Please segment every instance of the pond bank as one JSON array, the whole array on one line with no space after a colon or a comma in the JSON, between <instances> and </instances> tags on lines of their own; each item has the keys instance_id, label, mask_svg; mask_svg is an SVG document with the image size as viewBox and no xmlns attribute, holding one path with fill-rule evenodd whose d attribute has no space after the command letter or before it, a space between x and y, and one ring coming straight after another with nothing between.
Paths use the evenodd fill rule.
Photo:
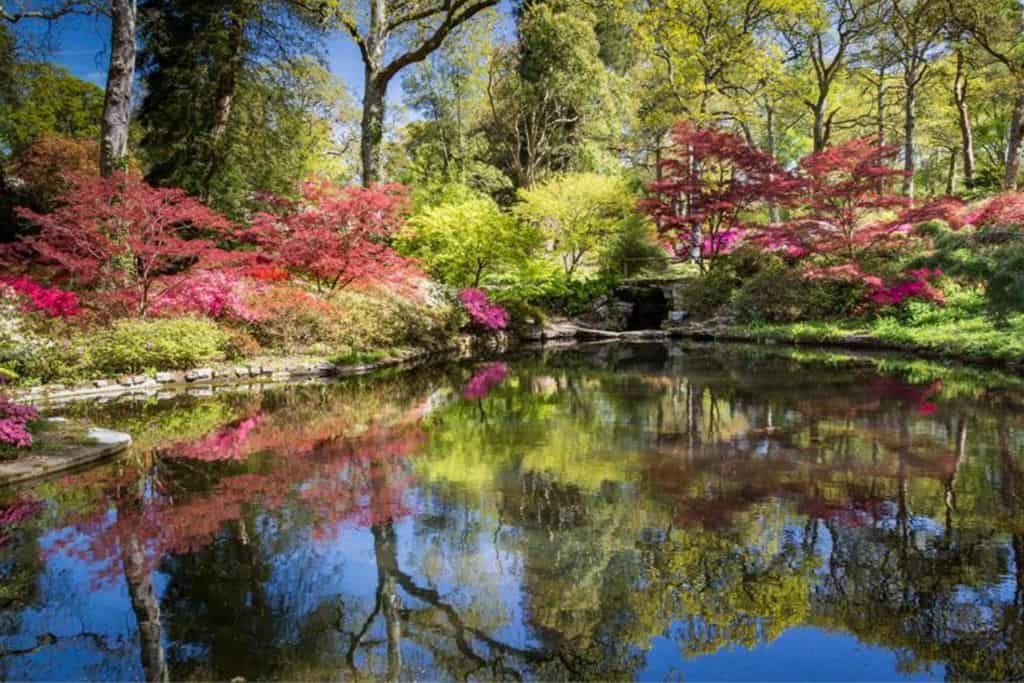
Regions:
<instances>
[{"instance_id":1,"label":"pond bank","mask_svg":"<svg viewBox=\"0 0 1024 683\"><path fill-rule=\"evenodd\" d=\"M849 330L827 324L770 325L744 326L740 325L696 324L673 327L668 330L668 335L674 338L713 342L739 342L761 344L809 345L856 350L893 351L925 358L966 363L990 367L1004 368L1016 373L1024 373L1024 356L1008 351L994 349L991 345L978 344L967 335L946 335L936 339L907 341L887 338L868 332Z\"/></svg>"},{"instance_id":2,"label":"pond bank","mask_svg":"<svg viewBox=\"0 0 1024 683\"><path fill-rule=\"evenodd\" d=\"M432 361L468 359L480 354L505 352L525 341L504 333L483 336L461 335L435 347L427 348L420 347L397 349L386 357L364 362L340 363L321 356L296 356L253 359L243 362L211 364L205 367L92 380L70 386L63 384L38 385L12 391L11 395L18 401L36 406L49 408L73 401L88 400L106 401L129 398L170 398L180 394L209 395L221 388L243 388L250 385L265 387L335 377L358 376L389 368L410 367Z\"/></svg>"},{"instance_id":3,"label":"pond bank","mask_svg":"<svg viewBox=\"0 0 1024 683\"><path fill-rule=\"evenodd\" d=\"M33 448L13 459L0 461L0 487L22 483L85 467L113 457L127 450L132 442L131 436L125 433L94 427L79 435L65 434L57 438L51 438L46 446ZM62 421L50 420L56 430L61 428Z\"/></svg>"}]
</instances>

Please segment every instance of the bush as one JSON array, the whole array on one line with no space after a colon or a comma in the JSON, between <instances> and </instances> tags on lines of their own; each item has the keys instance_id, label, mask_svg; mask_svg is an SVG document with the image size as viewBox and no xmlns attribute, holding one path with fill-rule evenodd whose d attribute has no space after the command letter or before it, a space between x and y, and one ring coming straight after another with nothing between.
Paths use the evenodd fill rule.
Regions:
<instances>
[{"instance_id":1,"label":"bush","mask_svg":"<svg viewBox=\"0 0 1024 683\"><path fill-rule=\"evenodd\" d=\"M409 346L429 346L448 336L454 331L452 311L444 306L432 309L405 299L378 292L372 293L345 291L337 295L337 305L340 311L340 318L334 333L337 342L359 352L388 347Z\"/></svg>"},{"instance_id":2,"label":"bush","mask_svg":"<svg viewBox=\"0 0 1024 683\"><path fill-rule=\"evenodd\" d=\"M226 333L224 341L221 348L224 353L227 360L240 360L254 357L259 355L263 350L258 341L250 334L244 330L231 330Z\"/></svg>"},{"instance_id":3,"label":"bush","mask_svg":"<svg viewBox=\"0 0 1024 683\"><path fill-rule=\"evenodd\" d=\"M304 351L314 344L336 342L336 331L339 327L340 309L332 303L319 298L297 287L284 284L277 284L252 294L246 302L254 310L259 311L259 318L251 323L252 332L256 341L264 347L288 353Z\"/></svg>"},{"instance_id":4,"label":"bush","mask_svg":"<svg viewBox=\"0 0 1024 683\"><path fill-rule=\"evenodd\" d=\"M732 308L740 322L760 322L787 323L852 316L856 313L864 294L864 286L856 281L840 279L808 279L798 270L776 264L761 271L742 284L733 297Z\"/></svg>"},{"instance_id":5,"label":"bush","mask_svg":"<svg viewBox=\"0 0 1024 683\"><path fill-rule=\"evenodd\" d=\"M677 289L676 300L678 305L696 319L706 319L722 312L729 303L740 283L739 277L732 268L723 264L703 275L686 279Z\"/></svg>"},{"instance_id":6,"label":"bush","mask_svg":"<svg viewBox=\"0 0 1024 683\"><path fill-rule=\"evenodd\" d=\"M652 224L639 215L626 217L621 226L620 230L600 257L601 267L604 272L611 277L632 277L642 273L659 273L666 270L668 263L667 252L656 242L656 232Z\"/></svg>"},{"instance_id":7,"label":"bush","mask_svg":"<svg viewBox=\"0 0 1024 683\"><path fill-rule=\"evenodd\" d=\"M88 353L88 368L93 371L110 374L142 372L152 370L167 370L192 368L216 358L225 340L225 335L213 322L192 318L169 320L122 320L83 339L81 345Z\"/></svg>"},{"instance_id":8,"label":"bush","mask_svg":"<svg viewBox=\"0 0 1024 683\"><path fill-rule=\"evenodd\" d=\"M50 318L40 312L27 311L22 297L9 287L0 287L0 370L6 369L22 382L46 382L71 377L76 373L79 360L77 351L70 339L70 324L59 318Z\"/></svg>"}]
</instances>

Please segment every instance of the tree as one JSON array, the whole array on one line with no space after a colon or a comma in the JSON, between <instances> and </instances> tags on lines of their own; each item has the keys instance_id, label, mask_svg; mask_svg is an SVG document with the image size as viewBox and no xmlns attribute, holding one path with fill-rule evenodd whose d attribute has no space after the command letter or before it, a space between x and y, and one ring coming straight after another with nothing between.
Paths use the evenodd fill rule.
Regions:
<instances>
[{"instance_id":1,"label":"tree","mask_svg":"<svg viewBox=\"0 0 1024 683\"><path fill-rule=\"evenodd\" d=\"M486 86L488 63L494 49L492 37L497 16L493 11L486 11L476 20L466 24L451 34L441 47L423 61L411 67L402 81L405 103L422 114L422 119L405 126L406 149L410 150L418 184L456 183L487 186L486 176L496 174L498 170L484 168L483 159L486 143L481 134L480 124L486 111Z\"/></svg>"},{"instance_id":2,"label":"tree","mask_svg":"<svg viewBox=\"0 0 1024 683\"><path fill-rule=\"evenodd\" d=\"M180 190L153 188L135 176L117 172L108 177L82 178L60 200L60 206L46 215L22 208L20 215L38 228L38 233L22 240L38 265L53 269L57 278L66 281L75 288L89 290L93 295L85 300L102 311L105 305L116 305L130 315L145 316L169 276L182 274L194 269L222 264L228 256L217 247L214 238L227 236L232 226L229 222ZM206 233L206 239L195 233Z\"/></svg>"},{"instance_id":3,"label":"tree","mask_svg":"<svg viewBox=\"0 0 1024 683\"><path fill-rule=\"evenodd\" d=\"M1010 0L958 0L947 4L955 27L968 33L989 56L1008 70L1014 83L1013 104L1005 151L1004 189L1016 189L1019 182L1021 153L1024 146L1024 54L1020 48L1024 35L1024 19L1019 4Z\"/></svg>"},{"instance_id":4,"label":"tree","mask_svg":"<svg viewBox=\"0 0 1024 683\"><path fill-rule=\"evenodd\" d=\"M890 185L894 179L903 177L905 172L892 168L890 164L899 154L898 147L880 146L872 139L858 138L811 155L801 161L800 166L804 190L799 202L805 209L789 221L762 229L759 240L771 248L783 250L793 256L818 255L837 259L840 263L856 265L865 252L905 239L908 226L904 221L894 221L878 216L879 212L908 206L906 200L891 193Z\"/></svg>"},{"instance_id":5,"label":"tree","mask_svg":"<svg viewBox=\"0 0 1024 683\"><path fill-rule=\"evenodd\" d=\"M831 132L841 108L830 103L834 86L846 67L852 51L865 34L878 28L876 20L877 9L885 0L824 0L814 13L784 17L782 21L782 32L794 57L809 62L812 68L813 93L801 99L812 115L812 131L813 151L819 152L829 145Z\"/></svg>"},{"instance_id":6,"label":"tree","mask_svg":"<svg viewBox=\"0 0 1024 683\"><path fill-rule=\"evenodd\" d=\"M718 256L728 251L747 232L750 212L757 207L786 200L799 189L799 183L768 154L754 149L739 137L729 132L698 127L688 122L676 124L671 134L672 146L660 166L660 179L647 186L652 198L641 204L655 221L661 234L672 246L677 257L687 255L704 271L713 266Z\"/></svg>"},{"instance_id":7,"label":"tree","mask_svg":"<svg viewBox=\"0 0 1024 683\"><path fill-rule=\"evenodd\" d=\"M486 197L470 196L463 199L423 209L411 218L404 233L403 244L405 251L423 263L430 274L445 283L457 287L479 287L487 275L512 269L524 262L539 245L541 234L534 226L521 224L512 216L502 211L492 199Z\"/></svg>"},{"instance_id":8,"label":"tree","mask_svg":"<svg viewBox=\"0 0 1024 683\"><path fill-rule=\"evenodd\" d=\"M416 273L414 266L391 247L390 242L402 225L407 208L406 190L402 186L384 185L373 188L342 188L325 181L309 181L302 186L302 201L286 208L282 216L263 212L254 218L250 229L243 232L243 237L262 248L262 257L312 280L320 291L330 293L353 284L371 285L385 283L407 286Z\"/></svg>"},{"instance_id":9,"label":"tree","mask_svg":"<svg viewBox=\"0 0 1024 683\"><path fill-rule=\"evenodd\" d=\"M118 170L124 170L128 151L128 140L136 54L136 0L110 0L111 34L110 55L101 128L99 162L101 175L108 177Z\"/></svg>"},{"instance_id":10,"label":"tree","mask_svg":"<svg viewBox=\"0 0 1024 683\"><path fill-rule=\"evenodd\" d=\"M929 73L929 69L941 46L944 36L945 20L943 0L889 0L889 24L895 47L894 57L902 72L904 113L903 148L904 175L903 192L907 197L913 198L915 193L915 174L917 170L915 143L919 89Z\"/></svg>"},{"instance_id":11,"label":"tree","mask_svg":"<svg viewBox=\"0 0 1024 683\"><path fill-rule=\"evenodd\" d=\"M15 62L10 72L11 86L0 92L0 146L9 158L17 157L43 136L52 134L75 139L98 139L99 123L103 109L103 91L95 85L74 77L64 68L49 63Z\"/></svg>"},{"instance_id":12,"label":"tree","mask_svg":"<svg viewBox=\"0 0 1024 683\"><path fill-rule=\"evenodd\" d=\"M551 242L554 250L559 251L566 280L571 280L586 258L599 253L610 244L628 217L633 213L635 202L622 179L590 173L578 173L559 176L534 188L520 190L521 204L515 208L519 216L529 223L538 227Z\"/></svg>"},{"instance_id":13,"label":"tree","mask_svg":"<svg viewBox=\"0 0 1024 683\"><path fill-rule=\"evenodd\" d=\"M151 164L147 177L153 184L181 187L224 210L238 212L247 194L258 191L294 194L296 181L308 175L314 158L339 152L323 126L343 128L346 122L338 120L349 105L348 92L314 57L320 22L319 15L291 0L232 0L218 4L193 0L143 0L139 9L142 44L139 62L144 94L137 115L145 130L141 145ZM256 163L242 163L239 156L257 156Z\"/></svg>"},{"instance_id":14,"label":"tree","mask_svg":"<svg viewBox=\"0 0 1024 683\"><path fill-rule=\"evenodd\" d=\"M366 0L365 12L357 13L355 0L346 0L339 9L341 24L357 44L364 67L363 113L361 127L361 156L363 185L369 187L381 180L381 149L385 116L385 101L388 86L393 78L406 67L424 60L442 45L450 33L486 9L497 5L498 0L414 0L408 3L397 0ZM393 51L397 43L401 45L398 52Z\"/></svg>"}]
</instances>

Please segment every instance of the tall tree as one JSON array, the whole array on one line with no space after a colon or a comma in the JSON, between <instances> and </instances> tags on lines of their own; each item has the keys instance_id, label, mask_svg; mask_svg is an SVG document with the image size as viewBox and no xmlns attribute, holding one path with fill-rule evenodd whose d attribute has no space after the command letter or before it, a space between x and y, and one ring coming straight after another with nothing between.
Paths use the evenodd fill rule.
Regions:
<instances>
[{"instance_id":1,"label":"tall tree","mask_svg":"<svg viewBox=\"0 0 1024 683\"><path fill-rule=\"evenodd\" d=\"M363 112L361 126L361 156L363 185L369 186L381 180L381 151L385 118L385 104L388 85L405 67L422 61L442 45L451 32L487 8L497 5L499 0L345 0L340 9L340 21L359 49L364 68Z\"/></svg>"},{"instance_id":2,"label":"tall tree","mask_svg":"<svg viewBox=\"0 0 1024 683\"><path fill-rule=\"evenodd\" d=\"M108 177L125 164L128 151L128 139L136 54L136 0L110 0L111 32L110 55L101 129L100 152L100 173Z\"/></svg>"},{"instance_id":3,"label":"tall tree","mask_svg":"<svg viewBox=\"0 0 1024 683\"><path fill-rule=\"evenodd\" d=\"M145 131L142 143L151 166L149 176L152 182L180 186L208 200L223 204L230 178L239 174L229 167L240 113L239 108L254 104L253 94L260 91L284 104L289 95L268 86L282 74L314 76L312 64L303 56L316 52L320 15L296 1L228 0L217 4L198 0L143 0L140 6L142 45L140 68L146 93L138 112ZM308 92L310 88L293 78L281 87ZM276 186L247 189L280 190ZM278 122L290 117L284 113Z\"/></svg>"},{"instance_id":4,"label":"tall tree","mask_svg":"<svg viewBox=\"0 0 1024 683\"><path fill-rule=\"evenodd\" d=\"M782 33L794 57L799 61L810 62L812 77L812 92L801 100L811 112L813 151L819 152L829 145L834 122L841 109L831 103L831 95L837 80L842 74L858 41L867 33L877 28L880 0L825 0L815 13L791 15L782 22Z\"/></svg>"},{"instance_id":5,"label":"tall tree","mask_svg":"<svg viewBox=\"0 0 1024 683\"><path fill-rule=\"evenodd\" d=\"M917 169L915 144L919 90L928 74L931 65L943 41L945 24L944 0L890 0L889 21L895 49L895 59L901 70L903 84L904 118L903 145L904 171L903 191L906 196L913 197L915 192L915 173Z\"/></svg>"},{"instance_id":6,"label":"tall tree","mask_svg":"<svg viewBox=\"0 0 1024 683\"><path fill-rule=\"evenodd\" d=\"M1019 184L1021 153L1024 142L1024 43L1024 10L1016 0L948 0L948 10L957 28L965 30L990 57L1007 69L1015 83L1013 105L1005 153L1004 189L1016 189Z\"/></svg>"}]
</instances>

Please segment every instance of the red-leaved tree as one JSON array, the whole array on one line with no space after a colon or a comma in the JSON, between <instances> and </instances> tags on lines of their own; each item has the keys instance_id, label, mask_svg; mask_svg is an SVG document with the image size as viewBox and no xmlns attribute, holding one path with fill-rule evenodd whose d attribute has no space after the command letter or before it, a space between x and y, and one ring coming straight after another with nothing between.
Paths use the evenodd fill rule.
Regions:
<instances>
[{"instance_id":1,"label":"red-leaved tree","mask_svg":"<svg viewBox=\"0 0 1024 683\"><path fill-rule=\"evenodd\" d=\"M399 185L382 185L371 188L343 187L324 181L311 181L302 185L302 199L298 204L285 206L281 214L261 213L254 218L251 228L243 232L243 238L259 246L269 265L278 266L313 281L320 292L332 292L352 284L369 284L390 283L403 285L419 273L413 263L396 252L391 245L391 239L401 227L409 207L406 189Z\"/></svg>"},{"instance_id":2,"label":"red-leaved tree","mask_svg":"<svg viewBox=\"0 0 1024 683\"><path fill-rule=\"evenodd\" d=\"M761 242L770 248L782 250L794 257L809 255L828 256L833 261L856 264L864 253L870 250L894 246L910 232L911 224L886 216L884 211L906 207L907 200L892 191L892 180L903 177L903 172L891 166L900 150L893 146L880 146L872 139L858 138L826 149L805 158L800 162L803 190L798 214L791 220L764 228L760 237Z\"/></svg>"},{"instance_id":3,"label":"red-leaved tree","mask_svg":"<svg viewBox=\"0 0 1024 683\"><path fill-rule=\"evenodd\" d=\"M768 204L785 202L799 190L800 182L778 164L772 156L751 147L739 137L729 132L698 127L688 122L680 122L671 132L672 145L667 156L660 164L660 179L647 187L653 198L641 203L642 208L655 220L661 234L678 258L687 255L706 271L719 255L728 252L750 227L751 210Z\"/></svg>"},{"instance_id":4,"label":"red-leaved tree","mask_svg":"<svg viewBox=\"0 0 1024 683\"><path fill-rule=\"evenodd\" d=\"M25 239L24 244L39 265L51 267L57 277L78 289L90 290L93 296L85 299L85 304L109 306L114 304L130 315L145 316L156 299L190 270L223 264L228 255L214 241L230 234L232 226L230 222L181 190L152 187L136 176L119 173L107 178L79 178L60 199L58 208L44 215L28 209L19 209L19 214L39 227L38 234Z\"/></svg>"}]
</instances>

